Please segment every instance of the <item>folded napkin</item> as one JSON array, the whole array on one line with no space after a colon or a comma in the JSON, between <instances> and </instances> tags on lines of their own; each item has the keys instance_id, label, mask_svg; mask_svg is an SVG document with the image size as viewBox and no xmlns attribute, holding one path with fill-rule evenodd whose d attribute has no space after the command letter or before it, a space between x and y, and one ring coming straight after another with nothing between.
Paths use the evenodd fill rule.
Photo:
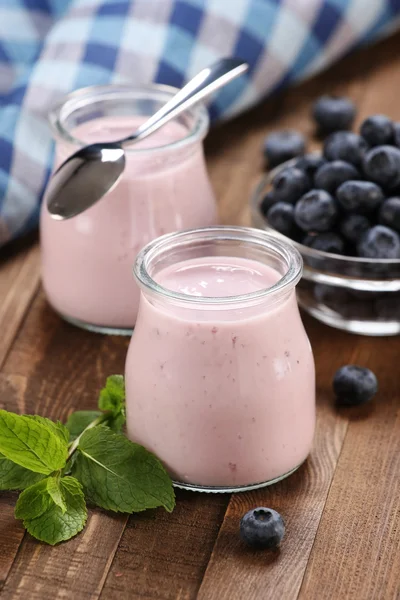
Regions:
<instances>
[{"instance_id":1,"label":"folded napkin","mask_svg":"<svg viewBox=\"0 0 400 600\"><path fill-rule=\"evenodd\" d=\"M232 55L245 59L250 65L249 73L219 92L210 106L211 120L229 117L249 107L267 95L326 67L348 51L395 27L400 16L400 0L0 0L0 246L37 226L40 202L52 165L52 139L47 123L47 111L67 93L83 86L110 83L146 83L153 81L179 86L191 76L220 57Z\"/></svg>"}]
</instances>

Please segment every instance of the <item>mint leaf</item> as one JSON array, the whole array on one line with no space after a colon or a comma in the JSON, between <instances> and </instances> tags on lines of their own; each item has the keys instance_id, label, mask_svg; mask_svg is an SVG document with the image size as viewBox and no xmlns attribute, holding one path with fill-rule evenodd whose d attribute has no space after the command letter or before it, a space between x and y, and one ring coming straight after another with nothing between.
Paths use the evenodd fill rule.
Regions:
<instances>
[{"instance_id":1,"label":"mint leaf","mask_svg":"<svg viewBox=\"0 0 400 600\"><path fill-rule=\"evenodd\" d=\"M40 420L34 419L28 416L21 416L0 409L0 452L7 458L15 463L32 471L47 475L56 470L61 469L65 465L68 453L68 443L58 435L54 433L54 429Z\"/></svg>"},{"instance_id":2,"label":"mint leaf","mask_svg":"<svg viewBox=\"0 0 400 600\"><path fill-rule=\"evenodd\" d=\"M110 411L115 416L124 410L125 402L125 387L123 375L112 375L106 379L106 386L101 390L98 403L99 408L103 411Z\"/></svg>"},{"instance_id":3,"label":"mint leaf","mask_svg":"<svg viewBox=\"0 0 400 600\"><path fill-rule=\"evenodd\" d=\"M22 519L26 529L34 537L52 545L71 538L82 530L87 518L87 511L82 488L79 482L72 477L57 478L49 477L22 492L16 504L15 513L16 518Z\"/></svg>"},{"instance_id":4,"label":"mint leaf","mask_svg":"<svg viewBox=\"0 0 400 600\"><path fill-rule=\"evenodd\" d=\"M54 503L61 509L62 515L67 511L67 507L64 499L59 481L60 478L52 477L47 479L47 492L51 498Z\"/></svg>"},{"instance_id":5,"label":"mint leaf","mask_svg":"<svg viewBox=\"0 0 400 600\"><path fill-rule=\"evenodd\" d=\"M132 443L123 435L114 433L104 426L98 426L87 431L82 436L76 454L76 459L72 468L72 473L82 484L86 497L94 503L103 508L118 512L136 512L151 508L162 506L169 512L173 511L175 500L172 483L161 462L152 454L140 445Z\"/></svg>"},{"instance_id":6,"label":"mint leaf","mask_svg":"<svg viewBox=\"0 0 400 600\"><path fill-rule=\"evenodd\" d=\"M45 477L39 473L35 473L16 464L0 453L0 490L22 490L31 485L36 483Z\"/></svg>"},{"instance_id":7,"label":"mint leaf","mask_svg":"<svg viewBox=\"0 0 400 600\"><path fill-rule=\"evenodd\" d=\"M71 441L75 440L86 428L92 422L97 418L103 414L99 411L76 411L70 415L66 423L66 427L69 431Z\"/></svg>"},{"instance_id":8,"label":"mint leaf","mask_svg":"<svg viewBox=\"0 0 400 600\"><path fill-rule=\"evenodd\" d=\"M69 441L69 432L67 428L59 421L55 422L47 418L41 416L35 415L24 415L27 417L33 419L42 424L46 426L50 429L62 440L68 443Z\"/></svg>"}]
</instances>

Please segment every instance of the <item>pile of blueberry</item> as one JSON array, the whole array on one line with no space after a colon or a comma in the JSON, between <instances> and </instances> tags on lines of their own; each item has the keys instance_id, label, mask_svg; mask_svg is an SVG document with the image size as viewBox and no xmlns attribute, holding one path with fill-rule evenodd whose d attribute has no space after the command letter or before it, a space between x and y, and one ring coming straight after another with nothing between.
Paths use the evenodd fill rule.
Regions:
<instances>
[{"instance_id":1,"label":"pile of blueberry","mask_svg":"<svg viewBox=\"0 0 400 600\"><path fill-rule=\"evenodd\" d=\"M321 134L326 135L322 156L305 153L305 140L301 134L293 130L272 133L265 139L264 152L270 167L274 167L290 159L295 159L293 165L278 172L273 179L271 191L266 194L260 207L270 226L290 238L314 249L331 253L375 259L400 259L400 123L395 123L385 115L373 115L362 122L359 135L348 130L353 124L356 113L354 104L345 98L323 96L316 101L313 108L313 117Z\"/></svg>"}]
</instances>

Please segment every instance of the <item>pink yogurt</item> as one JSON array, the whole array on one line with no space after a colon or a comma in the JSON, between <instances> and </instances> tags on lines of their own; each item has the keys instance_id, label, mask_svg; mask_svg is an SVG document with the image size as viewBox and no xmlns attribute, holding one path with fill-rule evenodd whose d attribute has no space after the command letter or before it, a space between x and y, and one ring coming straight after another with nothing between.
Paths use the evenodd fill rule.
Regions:
<instances>
[{"instance_id":1,"label":"pink yogurt","mask_svg":"<svg viewBox=\"0 0 400 600\"><path fill-rule=\"evenodd\" d=\"M91 326L119 330L131 330L135 324L139 299L139 290L131 275L132 264L139 250L149 241L165 233L183 229L215 224L216 220L215 200L206 170L201 139L172 146L167 146L182 139L189 133L182 124L172 122L135 146L133 151L127 151L126 169L116 187L94 206L75 218L65 221L55 221L50 217L44 202L41 213L42 278L45 291L51 305L67 319ZM87 121L73 129L72 135L86 143L119 139L133 131L143 122L144 117L112 116ZM57 147L57 165L76 149L60 141Z\"/></svg>"},{"instance_id":2,"label":"pink yogurt","mask_svg":"<svg viewBox=\"0 0 400 600\"><path fill-rule=\"evenodd\" d=\"M224 305L212 309L199 303L199 298L206 296L223 298L255 292L276 285L282 275L268 264L240 257L209 256L190 259L170 265L154 275L155 281L166 289L197 298L197 305L188 307L177 301L162 300L144 290L141 299L139 315L126 362L127 424L129 437L158 455L176 481L199 488L212 487L221 489L246 487L273 481L291 472L305 460L311 448L315 423L315 381L312 351L299 315L294 286L273 300L273 293L260 303L244 307L243 303Z\"/></svg>"}]
</instances>

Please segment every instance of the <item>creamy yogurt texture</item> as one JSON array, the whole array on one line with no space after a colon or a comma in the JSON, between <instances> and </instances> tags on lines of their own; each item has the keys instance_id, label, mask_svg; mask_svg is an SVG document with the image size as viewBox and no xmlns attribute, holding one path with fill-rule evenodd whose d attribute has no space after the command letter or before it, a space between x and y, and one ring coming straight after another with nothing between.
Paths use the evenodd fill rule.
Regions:
<instances>
[{"instance_id":1,"label":"creamy yogurt texture","mask_svg":"<svg viewBox=\"0 0 400 600\"><path fill-rule=\"evenodd\" d=\"M42 279L47 296L54 308L63 315L94 325L125 328L132 328L135 324L140 293L132 275L132 265L137 254L146 243L165 233L216 224L215 201L206 171L201 141L184 145L180 148L165 147L185 137L188 131L178 122L171 122L150 137L137 144L135 149L149 150L145 152L128 152L125 172L114 189L95 205L77 217L64 221L52 220L43 202L41 217ZM76 127L72 134L86 143L115 140L134 131L144 119L139 117L116 116L91 120ZM57 165L77 149L57 144Z\"/></svg>"},{"instance_id":2,"label":"creamy yogurt texture","mask_svg":"<svg viewBox=\"0 0 400 600\"><path fill-rule=\"evenodd\" d=\"M168 289L195 297L212 296L220 298L221 304L211 309L203 304L188 307L165 300L151 300L142 295L138 320L128 353L126 368L127 406L127 425L129 437L155 453L161 458L175 480L201 486L244 486L268 481L286 474L304 461L311 448L315 422L315 393L314 366L311 348L300 319L294 291L275 301L268 296L261 304L246 307L235 303L228 309L223 297L250 293L273 286L280 278L279 273L265 264L244 258L211 256L207 258L193 259L170 266L155 275L156 282Z\"/></svg>"}]
</instances>

